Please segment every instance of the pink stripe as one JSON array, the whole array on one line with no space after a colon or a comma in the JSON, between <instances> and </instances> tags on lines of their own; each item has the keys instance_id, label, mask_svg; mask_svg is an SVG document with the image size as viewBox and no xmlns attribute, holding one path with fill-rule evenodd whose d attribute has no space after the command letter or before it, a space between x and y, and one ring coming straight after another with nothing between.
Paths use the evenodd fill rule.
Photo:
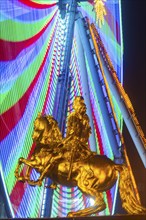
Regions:
<instances>
[{"instance_id":1,"label":"pink stripe","mask_svg":"<svg viewBox=\"0 0 146 220\"><path fill-rule=\"evenodd\" d=\"M103 155L104 155L103 145L101 135L99 129L98 124L95 117L93 109L93 105L92 107L92 113L95 126L95 130L96 132L99 145L100 154Z\"/></svg>"},{"instance_id":2,"label":"pink stripe","mask_svg":"<svg viewBox=\"0 0 146 220\"><path fill-rule=\"evenodd\" d=\"M50 4L42 4L35 2L30 1L32 0L19 0L20 3L21 1L21 3L33 8L41 9L50 8L56 5L56 3Z\"/></svg>"},{"instance_id":3,"label":"pink stripe","mask_svg":"<svg viewBox=\"0 0 146 220\"><path fill-rule=\"evenodd\" d=\"M49 50L51 45L49 45L43 61L35 77L30 85L28 89L19 101L13 106L8 110L1 115L0 118L0 123L3 128L0 133L0 138L1 140L5 138L8 134L16 125L19 121L23 115L28 101L30 95L34 87L37 82L43 68L46 61ZM52 39L51 42L52 44Z\"/></svg>"},{"instance_id":4,"label":"pink stripe","mask_svg":"<svg viewBox=\"0 0 146 220\"><path fill-rule=\"evenodd\" d=\"M13 42L2 40L0 40L0 49L1 47L0 60L3 61L9 61L15 59L21 51L29 46L39 39L41 36L45 31L52 21L53 20L56 13L55 13L51 19L47 24L46 26L42 28L42 30L35 35L33 37L23 41L17 42Z\"/></svg>"}]
</instances>

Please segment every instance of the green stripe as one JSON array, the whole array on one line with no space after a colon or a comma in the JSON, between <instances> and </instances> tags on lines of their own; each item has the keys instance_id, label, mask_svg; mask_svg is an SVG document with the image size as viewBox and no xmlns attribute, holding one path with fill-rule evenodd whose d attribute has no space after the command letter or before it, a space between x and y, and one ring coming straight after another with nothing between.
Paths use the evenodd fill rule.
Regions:
<instances>
[{"instance_id":1,"label":"green stripe","mask_svg":"<svg viewBox=\"0 0 146 220\"><path fill-rule=\"evenodd\" d=\"M55 10L47 16L47 19L46 17L40 20L41 21L37 21L30 23L22 22L11 20L6 20L2 22L0 22L1 30L1 39L8 41L16 42L21 41L23 41L30 38L38 33L42 28L46 26L46 25L50 20L56 11Z\"/></svg>"},{"instance_id":2,"label":"green stripe","mask_svg":"<svg viewBox=\"0 0 146 220\"><path fill-rule=\"evenodd\" d=\"M83 7L83 9L90 17L95 18L95 13L93 9L93 5L89 3L85 2L81 2L80 4L82 9Z\"/></svg>"},{"instance_id":3,"label":"green stripe","mask_svg":"<svg viewBox=\"0 0 146 220\"><path fill-rule=\"evenodd\" d=\"M50 36L49 36L39 54L27 68L17 79L13 86L7 93L3 95L2 93L1 98L1 103L3 103L1 106L1 113L5 112L7 110L17 102L23 95L27 90L34 78L39 69L41 64L42 64L46 51L47 51L48 43Z\"/></svg>"}]
</instances>

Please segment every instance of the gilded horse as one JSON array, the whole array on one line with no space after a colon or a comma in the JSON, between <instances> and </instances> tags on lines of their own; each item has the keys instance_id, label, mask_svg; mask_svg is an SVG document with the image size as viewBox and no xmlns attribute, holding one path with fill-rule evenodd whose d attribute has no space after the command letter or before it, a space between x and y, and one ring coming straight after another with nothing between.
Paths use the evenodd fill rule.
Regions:
<instances>
[{"instance_id":1,"label":"gilded horse","mask_svg":"<svg viewBox=\"0 0 146 220\"><path fill-rule=\"evenodd\" d=\"M146 209L140 205L135 196L133 190L128 168L124 165L120 165L116 164L111 160L105 156L97 155L92 154L83 160L75 160L72 165L72 171L69 179L68 176L70 165L70 151L65 147L64 140L58 127L58 124L52 116L43 116L39 115L34 123L34 130L32 138L36 143L36 148L30 159L25 159L21 157L18 162L15 172L16 178L20 181L27 182L31 185L37 185L41 186L44 178L49 177L54 183L52 188L57 184L63 185L68 187L72 187L77 186L85 195L94 199L95 203L90 207L74 212L69 212L67 217L84 216L88 216L92 214L97 213L105 209L106 205L103 198L103 192L109 190L116 182L119 174L120 174L119 189L123 207L130 214L139 214L146 213ZM39 180L31 180L30 175L32 169L35 169L40 175ZM20 176L19 173L20 166L23 164L28 166L25 176Z\"/></svg>"}]
</instances>

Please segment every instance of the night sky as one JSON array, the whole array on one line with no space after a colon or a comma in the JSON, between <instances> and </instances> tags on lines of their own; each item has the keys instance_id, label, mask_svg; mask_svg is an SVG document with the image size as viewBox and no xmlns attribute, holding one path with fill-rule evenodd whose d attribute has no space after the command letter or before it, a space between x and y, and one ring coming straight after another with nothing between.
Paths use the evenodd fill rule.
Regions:
<instances>
[{"instance_id":1,"label":"night sky","mask_svg":"<svg viewBox=\"0 0 146 220\"><path fill-rule=\"evenodd\" d=\"M122 13L123 31L124 53L124 88L130 99L134 108L135 112L145 136L146 136L146 5L146 0L122 0ZM146 208L146 170L143 165L140 159L136 149L130 136L128 131L124 125L124 129L123 133L127 150L133 171L141 198L142 203Z\"/></svg>"}]
</instances>

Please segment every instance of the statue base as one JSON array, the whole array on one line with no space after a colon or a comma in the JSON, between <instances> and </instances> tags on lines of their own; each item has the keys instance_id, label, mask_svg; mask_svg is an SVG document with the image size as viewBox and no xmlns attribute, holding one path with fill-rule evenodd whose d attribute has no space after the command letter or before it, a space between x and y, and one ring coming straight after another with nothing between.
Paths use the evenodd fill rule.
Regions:
<instances>
[{"instance_id":1,"label":"statue base","mask_svg":"<svg viewBox=\"0 0 146 220\"><path fill-rule=\"evenodd\" d=\"M64 217L48 218L35 218L37 220L43 220L41 219L50 220L145 220L146 218L146 214L140 215L132 215L126 214L128 215L121 215L105 216L87 217ZM34 220L34 218L25 218L21 218L21 220L31 219ZM16 218L11 219L13 220ZM17 220L20 218L15 219Z\"/></svg>"}]
</instances>

